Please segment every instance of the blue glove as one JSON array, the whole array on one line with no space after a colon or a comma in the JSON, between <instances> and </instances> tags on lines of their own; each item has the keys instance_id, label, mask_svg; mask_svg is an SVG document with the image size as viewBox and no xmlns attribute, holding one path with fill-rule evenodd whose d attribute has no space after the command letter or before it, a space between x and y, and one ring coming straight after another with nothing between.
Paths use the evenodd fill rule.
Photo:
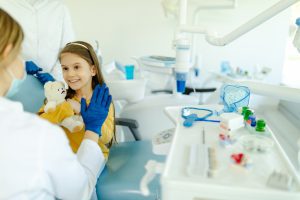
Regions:
<instances>
[{"instance_id":1,"label":"blue glove","mask_svg":"<svg viewBox=\"0 0 300 200\"><path fill-rule=\"evenodd\" d=\"M33 61L27 61L25 62L26 68L27 75L28 74L33 75L39 72L40 71L42 71L42 68L38 67Z\"/></svg>"},{"instance_id":2,"label":"blue glove","mask_svg":"<svg viewBox=\"0 0 300 200\"><path fill-rule=\"evenodd\" d=\"M81 113L83 120L85 124L85 129L88 130L92 131L96 133L100 136L101 136L101 129L103 124L107 117L109 109L112 99L111 95L109 94L109 90L104 83L102 86L98 85L95 88L89 105L87 108L86 101L83 97L81 100Z\"/></svg>"},{"instance_id":3,"label":"blue glove","mask_svg":"<svg viewBox=\"0 0 300 200\"><path fill-rule=\"evenodd\" d=\"M51 81L55 81L55 79L48 73L37 73L36 75L38 80L44 85L46 82Z\"/></svg>"}]
</instances>

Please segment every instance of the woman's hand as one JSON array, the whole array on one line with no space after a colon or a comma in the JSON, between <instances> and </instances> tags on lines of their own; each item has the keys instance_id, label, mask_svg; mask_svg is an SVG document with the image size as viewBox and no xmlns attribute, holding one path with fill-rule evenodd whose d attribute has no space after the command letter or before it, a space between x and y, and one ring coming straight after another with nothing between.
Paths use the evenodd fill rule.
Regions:
<instances>
[{"instance_id":1,"label":"woman's hand","mask_svg":"<svg viewBox=\"0 0 300 200\"><path fill-rule=\"evenodd\" d=\"M26 68L27 75L28 74L33 75L43 70L41 69L43 68L38 67L33 61L27 61L25 62Z\"/></svg>"},{"instance_id":2,"label":"woman's hand","mask_svg":"<svg viewBox=\"0 0 300 200\"><path fill-rule=\"evenodd\" d=\"M49 74L51 73L36 73L37 78L44 86L46 82L51 81L55 81L55 80L52 75Z\"/></svg>"},{"instance_id":3,"label":"woman's hand","mask_svg":"<svg viewBox=\"0 0 300 200\"><path fill-rule=\"evenodd\" d=\"M110 103L111 105L112 98L110 94L109 95L109 90L106 86L106 84L101 85L103 86L98 85L95 87L89 106L87 107L86 103L86 99L82 98L81 101L81 113L83 120L85 124L85 129L96 133L100 136L101 136L101 129L104 122L108 114Z\"/></svg>"}]
</instances>

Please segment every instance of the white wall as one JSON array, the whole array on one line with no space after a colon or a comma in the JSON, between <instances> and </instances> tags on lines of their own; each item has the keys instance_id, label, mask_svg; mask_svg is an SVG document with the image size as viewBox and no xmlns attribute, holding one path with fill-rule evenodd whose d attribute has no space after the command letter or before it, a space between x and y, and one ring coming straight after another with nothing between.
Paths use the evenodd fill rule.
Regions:
<instances>
[{"instance_id":1,"label":"white wall","mask_svg":"<svg viewBox=\"0 0 300 200\"><path fill-rule=\"evenodd\" d=\"M171 45L173 36L173 30L175 26L175 23L165 18L159 0L92 0L82 1L66 0L73 18L75 30L79 39L85 40L93 42L93 40L98 39L101 45L105 61L106 62L116 59L122 62L132 62L129 56L138 56L150 54L157 54L172 55Z\"/></svg>"},{"instance_id":2,"label":"white wall","mask_svg":"<svg viewBox=\"0 0 300 200\"><path fill-rule=\"evenodd\" d=\"M112 60L118 60L124 63L132 62L130 56L138 56L156 54L174 56L174 52L171 47L176 23L175 19L165 17L159 0L78 0L64 0L70 9L78 39L92 42L96 39L100 41L104 57L104 62L108 62ZM233 66L238 66L248 68L252 67L256 64L260 64L274 69L269 79L272 82L279 82L281 78L281 73L284 57L284 52L288 29L289 10L287 10L238 39L231 44L225 47L214 47L206 43L201 35L199 36L197 44L203 58L205 68L219 70L219 63L223 60L229 60ZM279 0L260 1L262 0L237 0L239 6L234 10L204 10L199 17L199 24L213 29L223 34L228 32Z\"/></svg>"}]
</instances>

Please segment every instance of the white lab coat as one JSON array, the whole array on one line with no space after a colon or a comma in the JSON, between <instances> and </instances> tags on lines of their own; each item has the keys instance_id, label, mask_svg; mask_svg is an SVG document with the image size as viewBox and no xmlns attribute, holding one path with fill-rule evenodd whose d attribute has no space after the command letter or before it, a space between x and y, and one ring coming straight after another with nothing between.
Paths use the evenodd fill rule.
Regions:
<instances>
[{"instance_id":1,"label":"white lab coat","mask_svg":"<svg viewBox=\"0 0 300 200\"><path fill-rule=\"evenodd\" d=\"M45 200L57 198L67 200L82 200L89 199L95 187L98 175L102 170L105 164L105 159L102 152L97 143L88 139L84 139L76 155L72 152L65 134L60 127L53 125L33 114L24 112L21 103L17 102L13 102L0 96L0 125L1 129L0 134L0 199L14 199L18 200L39 199Z\"/></svg>"},{"instance_id":2,"label":"white lab coat","mask_svg":"<svg viewBox=\"0 0 300 200\"><path fill-rule=\"evenodd\" d=\"M57 80L62 80L62 74L61 67L58 61L58 52L69 42L74 41L74 33L69 12L66 6L64 5L62 0L38 0L32 5L25 0L0 0L0 7L6 11L17 20L24 30L25 36L23 46L22 55L25 60L32 60L46 72L51 73Z\"/></svg>"}]
</instances>

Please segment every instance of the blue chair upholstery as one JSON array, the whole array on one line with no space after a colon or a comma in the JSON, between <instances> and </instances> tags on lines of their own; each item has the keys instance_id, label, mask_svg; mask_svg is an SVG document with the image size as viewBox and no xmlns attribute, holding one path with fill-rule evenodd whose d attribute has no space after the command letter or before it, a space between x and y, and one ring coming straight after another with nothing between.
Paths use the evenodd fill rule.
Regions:
<instances>
[{"instance_id":1,"label":"blue chair upholstery","mask_svg":"<svg viewBox=\"0 0 300 200\"><path fill-rule=\"evenodd\" d=\"M11 100L18 101L22 103L25 111L36 113L43 104L45 98L44 93L44 88L40 81L36 80L38 79L31 75L28 75L22 86L21 84L20 90L17 94L12 97Z\"/></svg>"},{"instance_id":2,"label":"blue chair upholstery","mask_svg":"<svg viewBox=\"0 0 300 200\"><path fill-rule=\"evenodd\" d=\"M145 140L143 141L125 142L113 145L111 149L108 161L106 167L99 178L96 187L97 192L98 200L146 200L153 200L160 195L160 190L159 177L157 176L149 185L150 195L147 197L143 196L140 191L140 182L146 171L144 166L146 165L147 161L151 159L156 160L160 162L164 162L166 156L159 156L152 153L152 146L151 141Z\"/></svg>"}]
</instances>

